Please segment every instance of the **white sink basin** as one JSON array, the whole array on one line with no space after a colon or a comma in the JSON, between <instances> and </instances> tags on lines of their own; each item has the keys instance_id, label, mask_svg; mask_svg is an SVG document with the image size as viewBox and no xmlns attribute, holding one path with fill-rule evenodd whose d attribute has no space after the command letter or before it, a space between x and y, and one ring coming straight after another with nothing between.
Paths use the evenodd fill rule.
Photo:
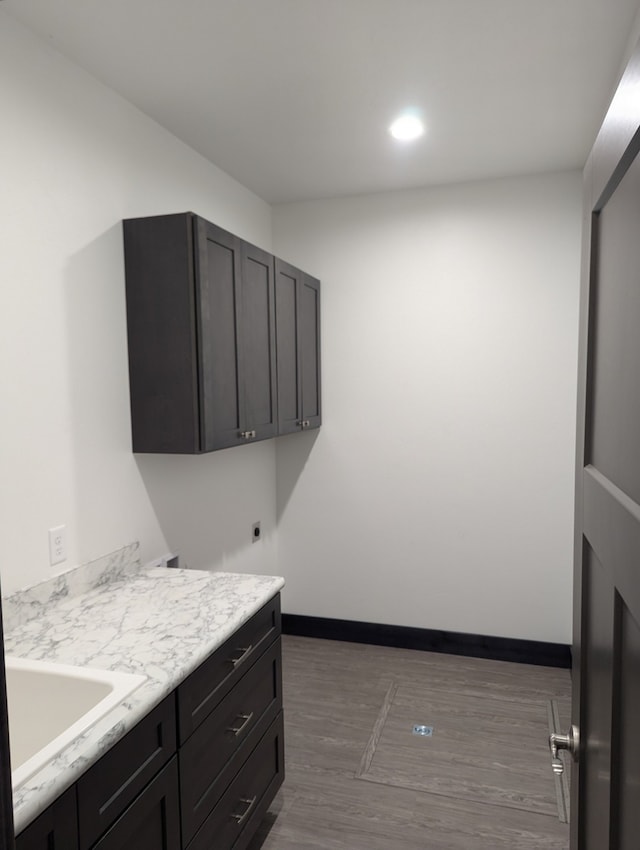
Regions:
<instances>
[{"instance_id":1,"label":"white sink basin","mask_svg":"<svg viewBox=\"0 0 640 850\"><path fill-rule=\"evenodd\" d=\"M145 681L144 676L83 668L47 662L5 657L6 668L10 747L12 768L12 782L14 790L40 769L78 736L123 700Z\"/></svg>"}]
</instances>

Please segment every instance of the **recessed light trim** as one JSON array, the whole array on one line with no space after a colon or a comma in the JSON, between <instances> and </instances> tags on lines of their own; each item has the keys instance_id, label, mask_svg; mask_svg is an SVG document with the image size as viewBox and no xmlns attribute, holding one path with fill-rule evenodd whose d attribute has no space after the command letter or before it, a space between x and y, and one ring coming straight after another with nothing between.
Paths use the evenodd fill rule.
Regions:
<instances>
[{"instance_id":1,"label":"recessed light trim","mask_svg":"<svg viewBox=\"0 0 640 850\"><path fill-rule=\"evenodd\" d=\"M400 141L411 141L416 139L423 135L425 131L424 125L421 119L416 115L412 113L404 113L397 118L389 127L390 134L396 139Z\"/></svg>"}]
</instances>

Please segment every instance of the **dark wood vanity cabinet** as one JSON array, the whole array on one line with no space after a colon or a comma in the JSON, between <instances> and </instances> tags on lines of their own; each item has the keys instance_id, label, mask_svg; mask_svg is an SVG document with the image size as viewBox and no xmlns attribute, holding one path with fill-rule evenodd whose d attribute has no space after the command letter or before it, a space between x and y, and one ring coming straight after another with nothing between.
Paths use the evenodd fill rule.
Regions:
<instances>
[{"instance_id":1,"label":"dark wood vanity cabinet","mask_svg":"<svg viewBox=\"0 0 640 850\"><path fill-rule=\"evenodd\" d=\"M134 452L201 453L276 436L277 424L273 256L191 213L124 220L123 224L125 259L128 342L133 448Z\"/></svg>"},{"instance_id":2,"label":"dark wood vanity cabinet","mask_svg":"<svg viewBox=\"0 0 640 850\"><path fill-rule=\"evenodd\" d=\"M283 261L276 258L275 265L276 330L276 350L278 381L278 433L283 434L320 427L321 421L320 338L320 281Z\"/></svg>"},{"instance_id":3,"label":"dark wood vanity cabinet","mask_svg":"<svg viewBox=\"0 0 640 850\"><path fill-rule=\"evenodd\" d=\"M16 838L16 850L178 850L242 850L248 844L284 778L284 741L282 703L280 595L266 604L110 750L69 789Z\"/></svg>"}]
</instances>

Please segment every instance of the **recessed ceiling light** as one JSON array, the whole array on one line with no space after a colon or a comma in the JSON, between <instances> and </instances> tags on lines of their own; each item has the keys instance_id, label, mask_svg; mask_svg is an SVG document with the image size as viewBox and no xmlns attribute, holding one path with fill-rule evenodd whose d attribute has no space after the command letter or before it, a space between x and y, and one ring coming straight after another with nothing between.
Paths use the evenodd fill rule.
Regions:
<instances>
[{"instance_id":1,"label":"recessed ceiling light","mask_svg":"<svg viewBox=\"0 0 640 850\"><path fill-rule=\"evenodd\" d=\"M396 119L389 127L389 131L394 138L403 141L408 141L413 140L424 134L424 127L423 123L419 117L412 113L405 113Z\"/></svg>"}]
</instances>

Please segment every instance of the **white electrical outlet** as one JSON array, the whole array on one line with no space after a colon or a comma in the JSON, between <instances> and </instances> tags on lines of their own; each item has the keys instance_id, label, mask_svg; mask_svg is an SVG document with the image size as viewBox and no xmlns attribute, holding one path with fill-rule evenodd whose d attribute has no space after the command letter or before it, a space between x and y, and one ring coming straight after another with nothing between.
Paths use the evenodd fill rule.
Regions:
<instances>
[{"instance_id":1,"label":"white electrical outlet","mask_svg":"<svg viewBox=\"0 0 640 850\"><path fill-rule=\"evenodd\" d=\"M50 565L54 566L67 560L66 533L66 527L63 525L49 529L49 545Z\"/></svg>"}]
</instances>

